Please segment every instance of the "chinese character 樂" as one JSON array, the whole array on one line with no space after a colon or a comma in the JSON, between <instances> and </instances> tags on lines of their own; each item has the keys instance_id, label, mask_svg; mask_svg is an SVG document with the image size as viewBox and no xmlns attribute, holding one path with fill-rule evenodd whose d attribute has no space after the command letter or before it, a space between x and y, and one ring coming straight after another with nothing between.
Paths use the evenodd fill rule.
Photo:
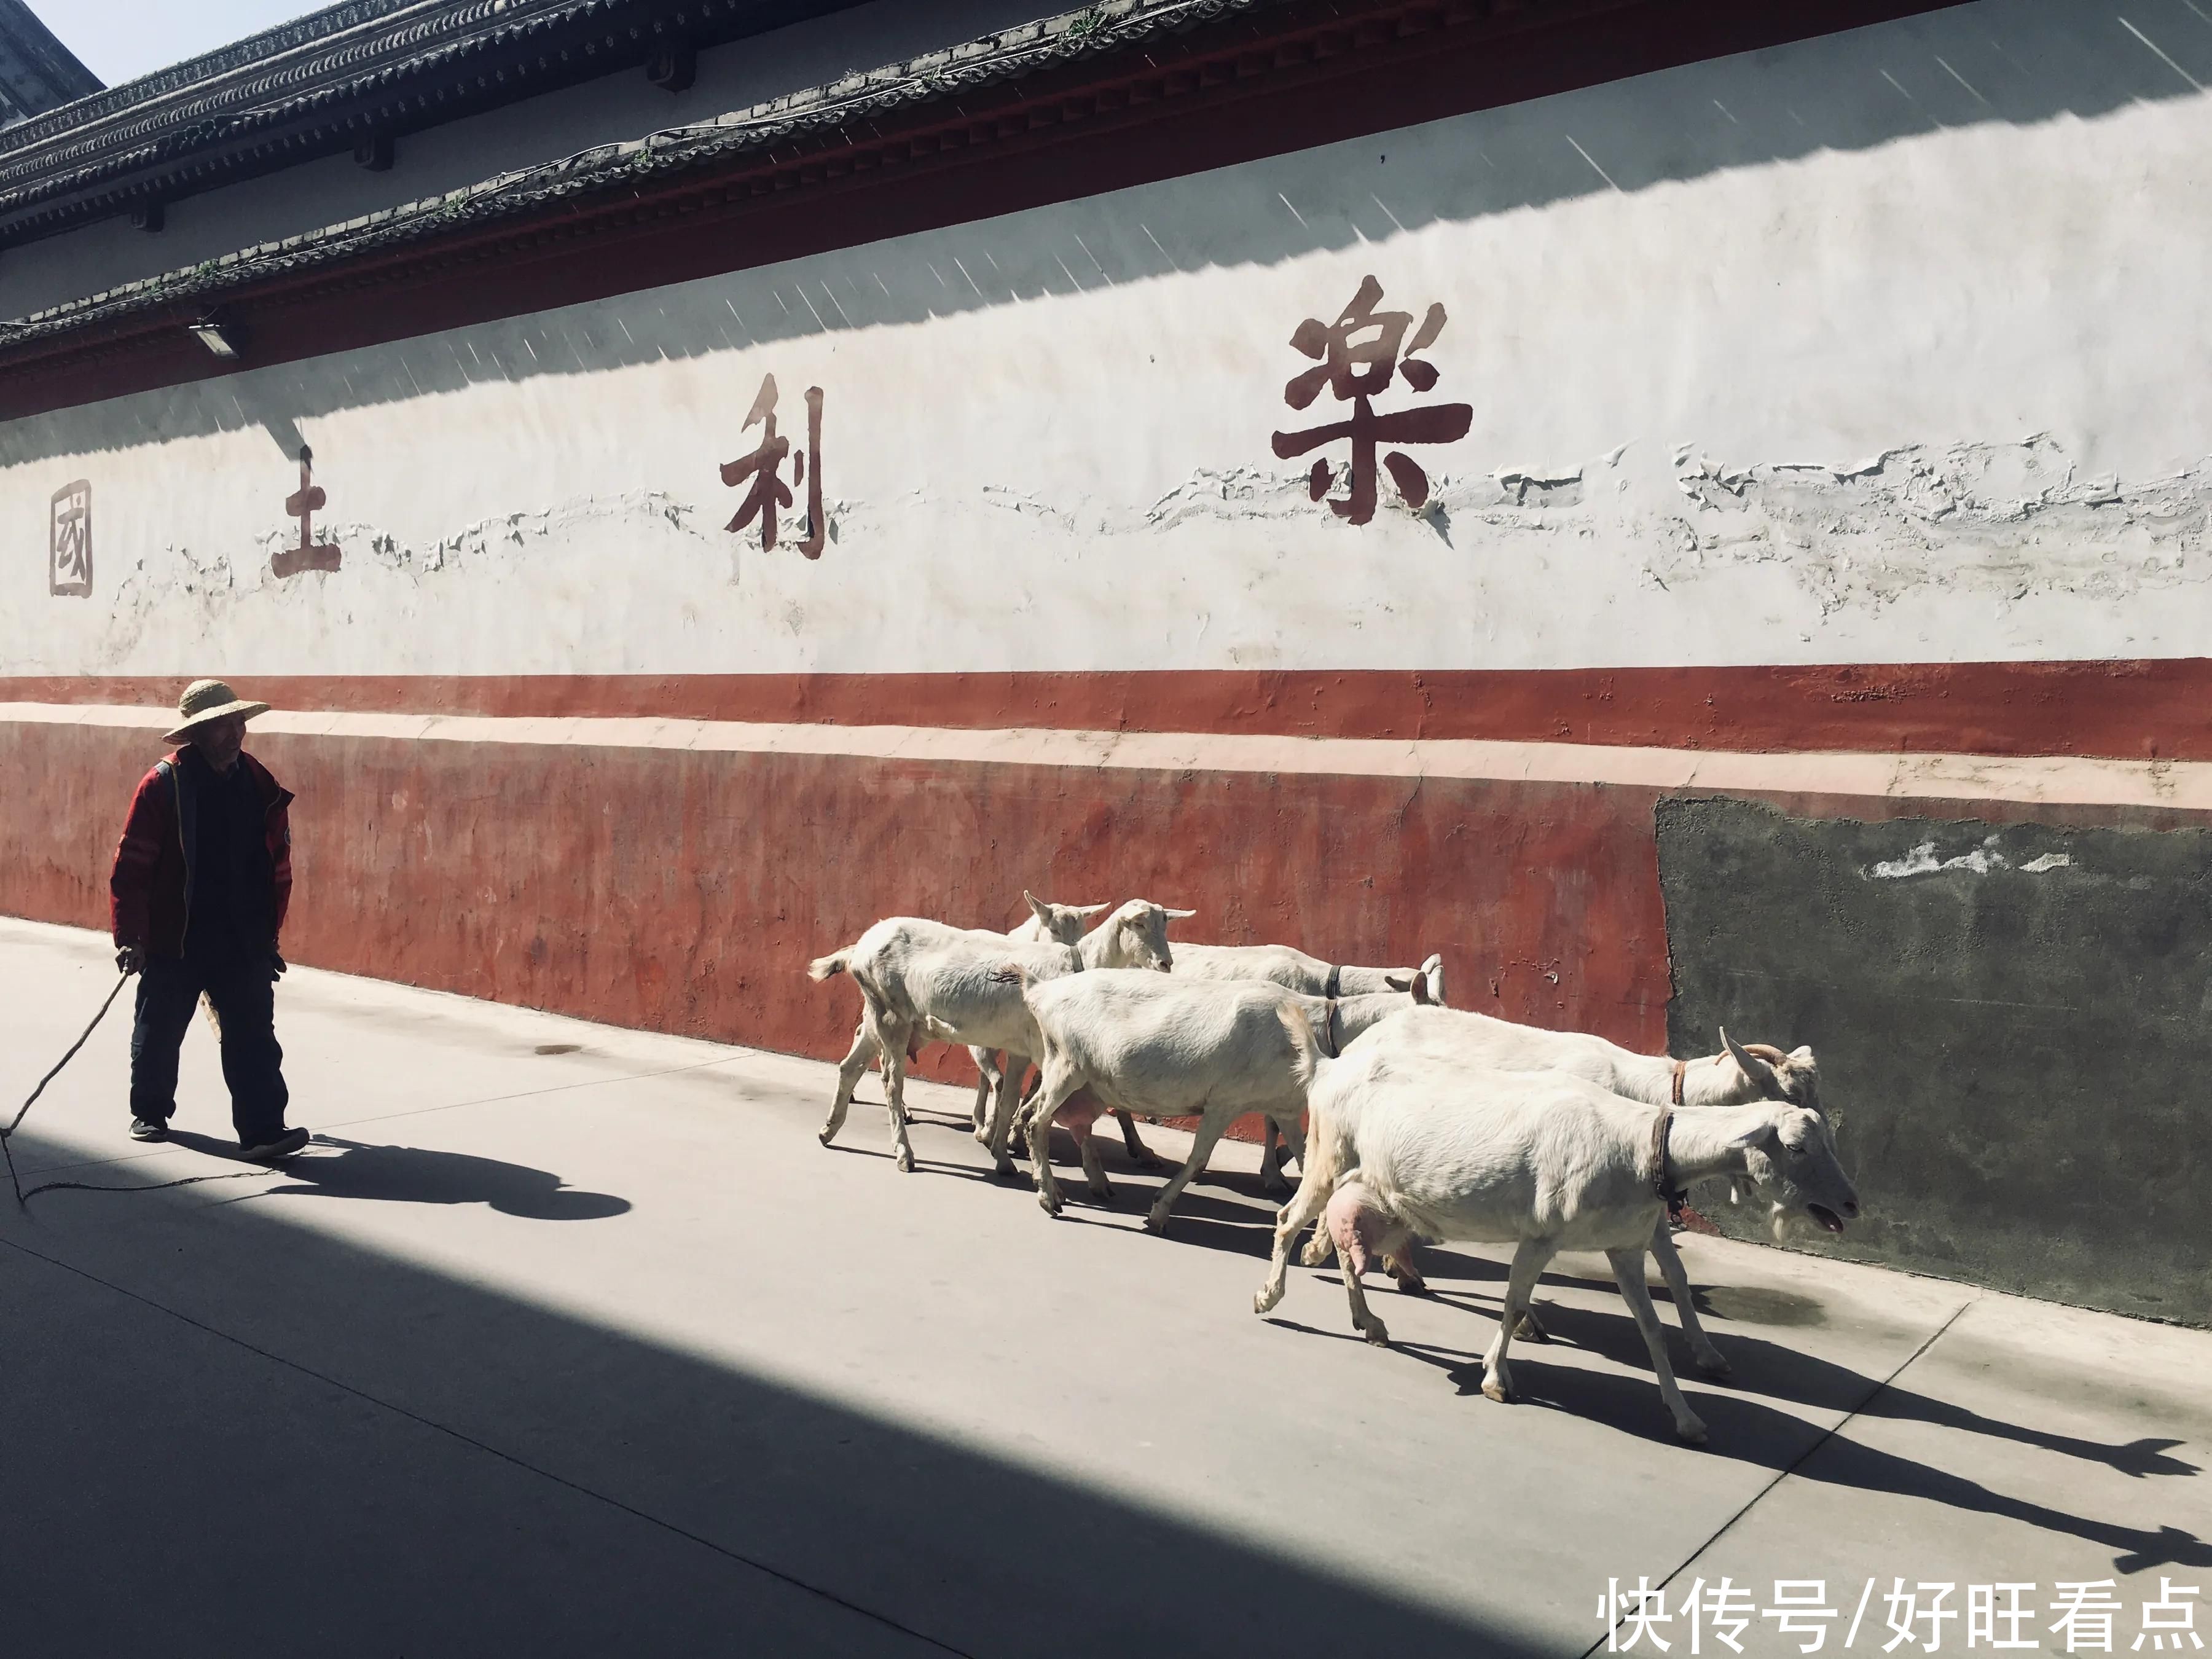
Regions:
<instances>
[{"instance_id":1,"label":"chinese character \u6a02","mask_svg":"<svg viewBox=\"0 0 2212 1659\"><path fill-rule=\"evenodd\" d=\"M1344 438L1352 445L1347 498L1330 501L1331 510L1356 526L1371 520L1377 501L1377 444L1430 444L1455 441L1471 429L1472 407L1465 404L1437 404L1377 415L1371 402L1401 376L1415 392L1426 392L1437 383L1437 369L1417 356L1434 343L1448 320L1442 304L1431 304L1409 343L1405 337L1414 319L1410 313L1376 311L1383 289L1370 274L1333 325L1310 317L1298 325L1290 343L1318 364L1287 383L1285 399L1292 409L1305 410L1327 386L1336 402L1351 404L1348 419L1295 432L1273 434L1273 453L1287 460ZM1417 512L1428 502L1429 480L1425 470L1401 450L1391 449L1380 459L1407 506ZM1316 458L1308 477L1311 499L1321 501L1333 481L1330 463Z\"/></svg>"},{"instance_id":2,"label":"chinese character \u6a02","mask_svg":"<svg viewBox=\"0 0 2212 1659\"><path fill-rule=\"evenodd\" d=\"M56 596L88 596L91 591L90 487L88 480L80 479L68 483L52 495L50 509L50 593Z\"/></svg>"},{"instance_id":3,"label":"chinese character \u6a02","mask_svg":"<svg viewBox=\"0 0 2212 1659\"><path fill-rule=\"evenodd\" d=\"M781 464L791 452L790 439L778 434L775 411L779 393L773 374L764 375L758 394L741 430L760 424L763 429L758 447L750 453L720 467L723 483L734 488L750 477L752 484L727 528L732 533L742 530L757 516L761 520L763 551L773 550L777 544L777 509L793 506L793 495L781 477ZM817 386L806 390L807 441L805 453L793 457L793 483L804 483L807 490L806 533L798 549L807 559L819 558L825 541L825 520L823 505L820 446L823 392Z\"/></svg>"}]
</instances>

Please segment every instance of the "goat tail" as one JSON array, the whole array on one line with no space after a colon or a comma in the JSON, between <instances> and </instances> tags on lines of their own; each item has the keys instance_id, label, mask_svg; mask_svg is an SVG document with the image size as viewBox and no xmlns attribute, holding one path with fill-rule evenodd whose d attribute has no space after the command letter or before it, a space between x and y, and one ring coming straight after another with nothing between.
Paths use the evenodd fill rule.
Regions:
<instances>
[{"instance_id":1,"label":"goat tail","mask_svg":"<svg viewBox=\"0 0 2212 1659\"><path fill-rule=\"evenodd\" d=\"M1323 1054L1311 1024L1304 1009L1296 1001L1286 999L1279 1005L1278 1016L1292 1047L1292 1073L1301 1092L1311 1090Z\"/></svg>"},{"instance_id":2,"label":"goat tail","mask_svg":"<svg viewBox=\"0 0 2212 1659\"><path fill-rule=\"evenodd\" d=\"M852 951L850 946L838 951L811 962L806 969L809 978L816 981L822 981L849 969Z\"/></svg>"}]
</instances>

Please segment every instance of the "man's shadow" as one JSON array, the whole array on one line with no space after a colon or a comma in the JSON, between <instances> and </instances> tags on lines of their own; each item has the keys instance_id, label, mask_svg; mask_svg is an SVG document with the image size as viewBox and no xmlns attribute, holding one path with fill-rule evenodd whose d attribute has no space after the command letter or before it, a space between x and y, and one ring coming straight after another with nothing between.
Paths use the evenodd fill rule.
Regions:
<instances>
[{"instance_id":1,"label":"man's shadow","mask_svg":"<svg viewBox=\"0 0 2212 1659\"><path fill-rule=\"evenodd\" d=\"M468 1154L394 1146L373 1146L320 1133L313 1136L307 1153L270 1167L284 1182L254 1196L312 1194L328 1197L432 1204L485 1204L500 1213L539 1220L585 1220L611 1218L629 1212L629 1201L611 1194L568 1188L558 1176L531 1167ZM242 1162L234 1142L181 1131L172 1131L171 1142L215 1157ZM319 1149L337 1149L335 1156Z\"/></svg>"}]
</instances>

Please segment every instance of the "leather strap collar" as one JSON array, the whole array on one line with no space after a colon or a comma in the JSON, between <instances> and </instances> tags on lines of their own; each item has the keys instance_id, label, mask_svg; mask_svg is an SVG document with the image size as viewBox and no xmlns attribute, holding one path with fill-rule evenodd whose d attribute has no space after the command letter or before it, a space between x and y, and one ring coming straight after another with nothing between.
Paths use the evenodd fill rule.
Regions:
<instances>
[{"instance_id":1,"label":"leather strap collar","mask_svg":"<svg viewBox=\"0 0 2212 1659\"><path fill-rule=\"evenodd\" d=\"M1332 996L1328 1001L1322 1034L1322 1046L1325 1057L1334 1059L1340 1057L1341 1045L1336 1031L1340 1002Z\"/></svg>"},{"instance_id":2,"label":"leather strap collar","mask_svg":"<svg viewBox=\"0 0 2212 1659\"><path fill-rule=\"evenodd\" d=\"M1323 994L1328 999L1335 999L1340 995L1341 966L1331 965Z\"/></svg>"},{"instance_id":3,"label":"leather strap collar","mask_svg":"<svg viewBox=\"0 0 2212 1659\"><path fill-rule=\"evenodd\" d=\"M1687 1062L1679 1058L1672 1061L1671 1103L1674 1107L1679 1108L1684 1105L1685 1081Z\"/></svg>"}]
</instances>

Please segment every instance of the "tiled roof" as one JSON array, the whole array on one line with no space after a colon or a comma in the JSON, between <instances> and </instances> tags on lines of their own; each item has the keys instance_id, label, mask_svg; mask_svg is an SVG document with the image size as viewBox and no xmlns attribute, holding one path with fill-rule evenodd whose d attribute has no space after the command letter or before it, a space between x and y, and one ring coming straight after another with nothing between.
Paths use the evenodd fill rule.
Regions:
<instances>
[{"instance_id":1,"label":"tiled roof","mask_svg":"<svg viewBox=\"0 0 2212 1659\"><path fill-rule=\"evenodd\" d=\"M0 240L21 241L147 201L173 198L352 146L374 135L412 131L642 62L668 47L708 46L845 7L855 0L349 0L138 80L82 99L0 132Z\"/></svg>"},{"instance_id":2,"label":"tiled roof","mask_svg":"<svg viewBox=\"0 0 2212 1659\"><path fill-rule=\"evenodd\" d=\"M0 324L0 350L185 301L210 307L234 289L357 259L459 229L531 216L573 199L619 192L787 143L795 138L854 127L1091 55L1120 51L1227 15L1292 7L1304 0L1104 0L1099 3L700 122L589 150L312 232L261 245Z\"/></svg>"}]
</instances>

